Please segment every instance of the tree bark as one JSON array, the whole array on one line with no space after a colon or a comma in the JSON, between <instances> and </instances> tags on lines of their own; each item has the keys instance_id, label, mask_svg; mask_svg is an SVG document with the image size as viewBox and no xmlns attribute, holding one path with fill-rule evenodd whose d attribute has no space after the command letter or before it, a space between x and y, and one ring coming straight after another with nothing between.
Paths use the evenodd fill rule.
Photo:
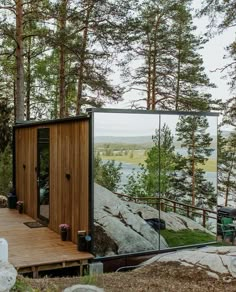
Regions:
<instances>
[{"instance_id":1,"label":"tree bark","mask_svg":"<svg viewBox=\"0 0 236 292\"><path fill-rule=\"evenodd\" d=\"M156 32L155 30L154 46L153 55L152 72L152 98L151 96L152 105L151 109L154 110L156 109L156 78L157 74L156 69L157 55L157 51L156 36Z\"/></svg>"},{"instance_id":2,"label":"tree bark","mask_svg":"<svg viewBox=\"0 0 236 292\"><path fill-rule=\"evenodd\" d=\"M30 120L30 107L31 89L31 39L30 37L28 41L27 58L27 66L26 83L26 120Z\"/></svg>"},{"instance_id":3,"label":"tree bark","mask_svg":"<svg viewBox=\"0 0 236 292\"><path fill-rule=\"evenodd\" d=\"M149 54L148 59L148 73L147 88L147 110L150 110L151 100L151 57Z\"/></svg>"},{"instance_id":4,"label":"tree bark","mask_svg":"<svg viewBox=\"0 0 236 292\"><path fill-rule=\"evenodd\" d=\"M152 65L152 91L151 100L152 104L151 109L154 110L156 109L156 105L157 101L156 100L157 90L156 85L157 71L157 55L158 51L157 44L157 33L161 19L162 15L158 15L160 16L156 16L156 20L154 30L154 41L153 48Z\"/></svg>"},{"instance_id":5,"label":"tree bark","mask_svg":"<svg viewBox=\"0 0 236 292\"><path fill-rule=\"evenodd\" d=\"M16 40L17 44L16 51L16 121L23 121L24 119L24 65L23 44L23 0L16 0Z\"/></svg>"},{"instance_id":6,"label":"tree bark","mask_svg":"<svg viewBox=\"0 0 236 292\"><path fill-rule=\"evenodd\" d=\"M192 206L195 206L195 133L194 129L192 132Z\"/></svg>"},{"instance_id":7,"label":"tree bark","mask_svg":"<svg viewBox=\"0 0 236 292\"><path fill-rule=\"evenodd\" d=\"M227 208L228 202L229 193L230 187L230 182L232 170L233 169L234 159L232 159L230 168L228 174L227 179L227 183L225 195L225 205Z\"/></svg>"},{"instance_id":8,"label":"tree bark","mask_svg":"<svg viewBox=\"0 0 236 292\"><path fill-rule=\"evenodd\" d=\"M180 69L181 65L180 54L180 50L178 50L178 60L177 75L177 82L176 91L175 106L175 107L176 112L179 108L179 102L180 86Z\"/></svg>"},{"instance_id":9,"label":"tree bark","mask_svg":"<svg viewBox=\"0 0 236 292\"><path fill-rule=\"evenodd\" d=\"M151 53L152 49L149 35L147 35L148 41L148 51L147 62L148 68L147 85L147 110L150 110L151 102L151 70L152 72L151 63Z\"/></svg>"},{"instance_id":10,"label":"tree bark","mask_svg":"<svg viewBox=\"0 0 236 292\"><path fill-rule=\"evenodd\" d=\"M60 108L59 113L60 118L61 118L65 117L66 113L66 91L65 86L66 88L65 75L65 47L63 42L63 38L66 27L67 9L68 0L62 0L61 2L59 23L59 27L61 35L60 45L59 50L59 84L59 104Z\"/></svg>"}]
</instances>

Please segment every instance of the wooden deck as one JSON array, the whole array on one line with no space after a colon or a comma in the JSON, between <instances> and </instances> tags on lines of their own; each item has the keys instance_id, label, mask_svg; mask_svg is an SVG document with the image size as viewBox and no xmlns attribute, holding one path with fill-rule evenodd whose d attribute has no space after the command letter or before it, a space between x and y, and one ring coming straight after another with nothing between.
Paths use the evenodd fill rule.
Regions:
<instances>
[{"instance_id":1,"label":"wooden deck","mask_svg":"<svg viewBox=\"0 0 236 292\"><path fill-rule=\"evenodd\" d=\"M34 228L30 228L23 224L25 222L30 222L35 220L25 214L19 214L17 210L5 208L0 208L0 238L4 238L8 241L9 257L9 262L13 264L18 271L18 272L23 273L33 272L33 276L37 277L39 271L63 268L75 266L79 266L82 273L83 266L88 265L88 260L93 258L92 254L85 252L78 252L76 245L69 241L61 241L60 235L46 227Z\"/></svg>"}]
</instances>

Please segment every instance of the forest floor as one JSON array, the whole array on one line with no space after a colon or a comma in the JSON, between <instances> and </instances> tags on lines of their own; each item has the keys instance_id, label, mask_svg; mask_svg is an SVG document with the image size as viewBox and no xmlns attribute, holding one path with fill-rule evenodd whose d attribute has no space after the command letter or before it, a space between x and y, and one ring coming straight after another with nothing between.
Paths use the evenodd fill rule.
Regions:
<instances>
[{"instance_id":1,"label":"forest floor","mask_svg":"<svg viewBox=\"0 0 236 292\"><path fill-rule=\"evenodd\" d=\"M225 291L230 292L236 291L236 278L232 278L228 276L220 275L219 279L208 276L206 272L201 269L184 266L174 262L163 263L159 262L155 262L142 268L127 272L120 272L104 274L95 279L93 276L86 276L82 278L76 277L72 277L32 279L19 277L16 286L19 288L15 288L11 291L46 291L48 292L61 291L65 288L77 284L88 284L93 285L97 284L98 287L102 287L104 291L119 292L139 292L143 291L156 292L173 292L171 291L189 292L193 291L200 292L221 292Z\"/></svg>"}]
</instances>

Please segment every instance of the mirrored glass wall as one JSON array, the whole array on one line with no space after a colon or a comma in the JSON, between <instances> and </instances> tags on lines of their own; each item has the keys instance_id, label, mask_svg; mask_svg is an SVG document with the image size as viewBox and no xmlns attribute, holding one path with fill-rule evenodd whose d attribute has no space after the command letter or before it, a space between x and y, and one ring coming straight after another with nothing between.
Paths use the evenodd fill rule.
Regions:
<instances>
[{"instance_id":1,"label":"mirrored glass wall","mask_svg":"<svg viewBox=\"0 0 236 292\"><path fill-rule=\"evenodd\" d=\"M143 252L216 241L216 221L217 199L216 185L217 179L217 115L196 115L171 113L128 112L92 112L93 115L93 146L94 210L94 253L98 256L107 256Z\"/></svg>"}]
</instances>

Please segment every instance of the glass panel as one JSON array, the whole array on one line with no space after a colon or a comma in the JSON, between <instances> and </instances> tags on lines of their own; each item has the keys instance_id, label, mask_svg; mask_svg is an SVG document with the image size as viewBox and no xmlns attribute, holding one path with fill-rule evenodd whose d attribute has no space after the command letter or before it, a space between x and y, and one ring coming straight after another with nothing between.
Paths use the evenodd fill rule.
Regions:
<instances>
[{"instance_id":1,"label":"glass panel","mask_svg":"<svg viewBox=\"0 0 236 292\"><path fill-rule=\"evenodd\" d=\"M49 156L49 130L48 128L44 128L42 129L38 129L38 199L39 205L38 214L39 218L40 218L46 221L49 221L49 165L50 161Z\"/></svg>"},{"instance_id":2,"label":"glass panel","mask_svg":"<svg viewBox=\"0 0 236 292\"><path fill-rule=\"evenodd\" d=\"M135 253L187 245L200 244L216 240L216 213L217 205L216 201L217 159L217 117L209 117L188 115L182 116L175 114L166 115L150 114L116 113L94 113L94 119L94 221L94 251L97 256L108 256L119 254Z\"/></svg>"},{"instance_id":3,"label":"glass panel","mask_svg":"<svg viewBox=\"0 0 236 292\"><path fill-rule=\"evenodd\" d=\"M199 244L216 240L216 235L217 187L217 117L211 117L187 115L186 116L172 115L161 115L161 131L166 141L161 141L161 190L160 194L161 198L161 205L160 218L165 221L166 226L166 230L161 230L161 234L165 239L170 247Z\"/></svg>"},{"instance_id":4,"label":"glass panel","mask_svg":"<svg viewBox=\"0 0 236 292\"><path fill-rule=\"evenodd\" d=\"M163 248L167 247L164 242L160 240L158 229L160 228L159 214L158 187L159 182L158 169L158 146L159 115L155 114L111 113L98 113L94 112L94 119L94 227L94 251L97 256L107 256L148 251L153 250L158 250L160 245Z\"/></svg>"}]
</instances>

